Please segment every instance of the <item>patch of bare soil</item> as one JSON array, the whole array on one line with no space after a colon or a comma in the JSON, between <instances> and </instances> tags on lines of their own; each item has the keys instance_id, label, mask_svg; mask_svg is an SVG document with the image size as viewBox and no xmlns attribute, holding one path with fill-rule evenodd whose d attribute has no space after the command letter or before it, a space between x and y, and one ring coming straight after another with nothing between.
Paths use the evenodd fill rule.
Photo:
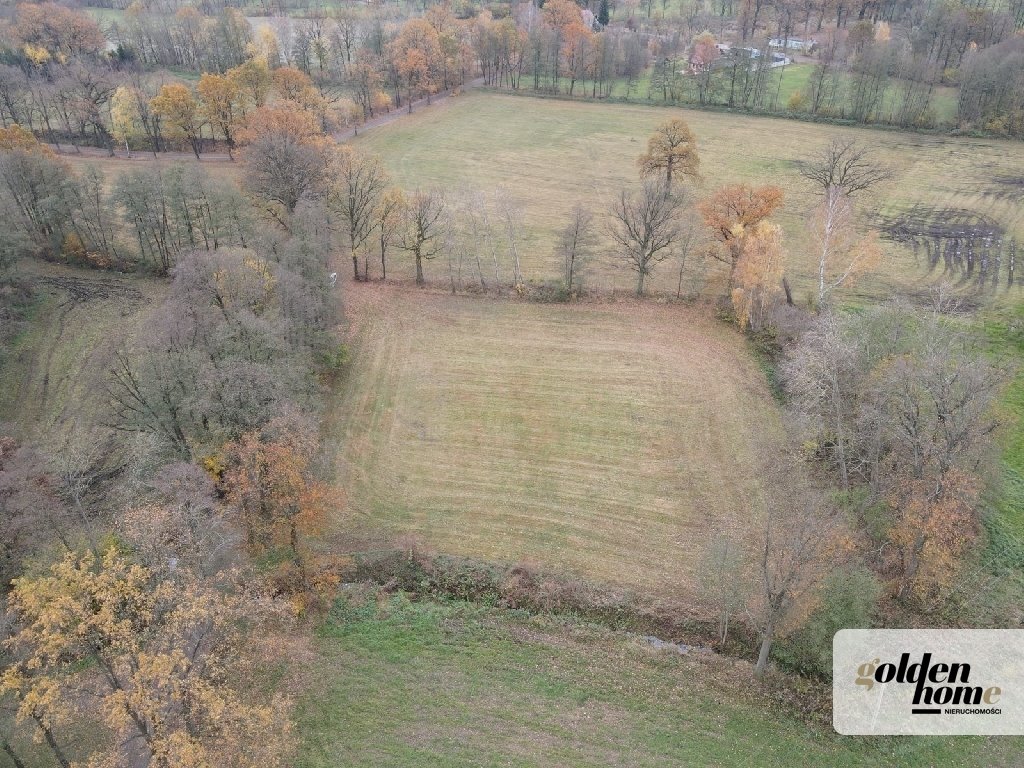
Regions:
<instances>
[{"instance_id":1,"label":"patch of bare soil","mask_svg":"<svg viewBox=\"0 0 1024 768\"><path fill-rule=\"evenodd\" d=\"M68 298L66 303L78 303L119 298L134 302L142 300L143 295L136 287L123 280L101 277L82 277L75 275L41 275L34 280L39 284L65 291Z\"/></svg>"},{"instance_id":2,"label":"patch of bare soil","mask_svg":"<svg viewBox=\"0 0 1024 768\"><path fill-rule=\"evenodd\" d=\"M1003 200L1013 200L1024 201L1024 176L1018 175L1003 175L995 177L991 180L993 185L986 189L986 195Z\"/></svg>"}]
</instances>

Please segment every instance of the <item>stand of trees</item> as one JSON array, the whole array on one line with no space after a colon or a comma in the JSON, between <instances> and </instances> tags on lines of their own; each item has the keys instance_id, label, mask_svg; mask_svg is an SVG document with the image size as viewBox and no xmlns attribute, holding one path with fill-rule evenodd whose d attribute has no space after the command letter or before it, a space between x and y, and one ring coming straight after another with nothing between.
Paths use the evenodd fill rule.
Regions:
<instances>
[{"instance_id":1,"label":"stand of trees","mask_svg":"<svg viewBox=\"0 0 1024 768\"><path fill-rule=\"evenodd\" d=\"M87 14L51 3L17 5L0 24L0 126L23 125L52 143L147 151L176 148L199 153L215 145L232 154L247 113L274 98L300 102L314 113L326 132L345 130L392 108L412 108L414 100L454 88L479 75L491 86L588 96L709 105L932 128L938 121L934 100L938 86L960 86L957 127L1020 136L1013 34L1024 22L1024 4L1016 2L1007 7L954 3L923 7L919 4L867 3L856 9L828 3L794 5L784 0L716 4L714 14L685 3L675 14L650 2L642 16L630 5L605 8L605 23L597 0L583 7L571 0L556 0L540 5L522 2L507 9L459 9L436 3L412 18L381 7L368 13L303 8L300 18L276 17L255 30L237 8L216 8L206 13L191 5L133 6L103 30ZM788 68L775 66L770 38L785 40L814 36L817 46L808 84L781 104L781 79ZM734 24L742 34L736 44L720 52L713 32ZM199 83L176 79L167 68L200 74Z\"/></svg>"},{"instance_id":2,"label":"stand of trees","mask_svg":"<svg viewBox=\"0 0 1024 768\"><path fill-rule=\"evenodd\" d=\"M79 443L53 455L0 436L0 558L6 611L0 661L0 700L20 731L46 745L55 763L192 768L197 765L274 766L290 764L288 701L268 694L268 678L256 659L287 639L293 617L319 607L337 580L338 562L314 553L307 542L325 518L331 497L320 467L316 424L323 379L343 365L344 355L331 331L337 319L329 272L332 249L341 232L330 204L338 189L327 167L338 150L324 135L311 109L278 100L252 108L238 144L245 147L246 172L266 183L249 185L246 195L232 184L211 180L197 165L127 171L109 185L97 169L76 173L52 150L18 125L0 130L0 204L10 223L5 261L29 257L61 258L96 267L145 268L170 278L168 289L126 346L112 353L99 423ZM4 752L16 765L23 758L5 734ZM93 735L84 743L73 738L84 723ZM275 564L255 569L256 557Z\"/></svg>"}]
</instances>

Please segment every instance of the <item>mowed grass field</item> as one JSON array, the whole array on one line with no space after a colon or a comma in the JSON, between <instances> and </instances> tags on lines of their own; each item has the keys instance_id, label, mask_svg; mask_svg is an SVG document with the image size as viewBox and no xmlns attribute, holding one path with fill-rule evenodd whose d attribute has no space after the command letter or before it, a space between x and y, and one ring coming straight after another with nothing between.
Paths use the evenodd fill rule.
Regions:
<instances>
[{"instance_id":1,"label":"mowed grass field","mask_svg":"<svg viewBox=\"0 0 1024 768\"><path fill-rule=\"evenodd\" d=\"M710 654L654 651L637 638L570 621L522 615L461 604L408 603L398 598L385 605L335 609L321 633L315 657L305 661L297 718L300 745L294 768L431 767L444 768L629 766L636 768L669 766L867 768L893 767L992 768L1020 766L1021 738L854 738L837 736L826 723L803 723L754 683L749 663Z\"/></svg>"},{"instance_id":2,"label":"mowed grass field","mask_svg":"<svg viewBox=\"0 0 1024 768\"><path fill-rule=\"evenodd\" d=\"M463 297L376 285L356 285L346 289L346 310L352 326L350 374L331 409L341 456L339 479L348 501L339 510L339 531L356 535L374 531L389 539L411 534L436 551L512 563L524 560L594 581L681 596L692 590L701 558L711 540L727 534L742 544L757 535L758 449L770 449L781 425L764 377L740 337L729 326L678 305L634 304L543 305Z\"/></svg>"},{"instance_id":3,"label":"mowed grass field","mask_svg":"<svg viewBox=\"0 0 1024 768\"><path fill-rule=\"evenodd\" d=\"M502 186L523 205L527 233L521 255L527 279L556 281L561 273L554 240L577 201L595 211L597 223L621 188L638 185L636 159L656 125L672 117L684 117L698 136L703 184L690 192L698 198L727 183L777 184L786 191L786 204L778 219L785 229L789 253L789 274L800 299L813 287L815 265L807 235L807 222L814 203L814 193L798 175L798 163L834 138L854 138L873 147L879 160L892 167L898 177L861 206L891 216L917 205L941 209L964 209L993 218L1018 239L1024 238L1024 207L1005 184L1005 178L1024 178L1024 143L958 138L807 123L792 120L638 105L580 103L483 92L471 92L358 137L358 147L380 154L403 187L440 185L452 191L467 187L490 191ZM848 298L878 299L898 289L915 290L926 280L937 279L909 249L887 242L885 262L878 271L845 293ZM594 287L631 290L634 276L607 253L607 248L587 278ZM665 262L653 279L651 289L675 293L677 269ZM711 289L720 288L724 272L719 265L710 262ZM412 265L399 256L389 274L412 275ZM428 279L443 280L442 264L428 266ZM696 255L690 261L697 273L704 270Z\"/></svg>"}]
</instances>

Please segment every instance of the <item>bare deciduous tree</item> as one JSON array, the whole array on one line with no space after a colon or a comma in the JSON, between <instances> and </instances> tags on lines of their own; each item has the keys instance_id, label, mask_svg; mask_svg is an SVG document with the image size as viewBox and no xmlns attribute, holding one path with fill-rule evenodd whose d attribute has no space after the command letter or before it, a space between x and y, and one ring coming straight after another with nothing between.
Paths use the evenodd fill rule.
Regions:
<instances>
[{"instance_id":1,"label":"bare deciduous tree","mask_svg":"<svg viewBox=\"0 0 1024 768\"><path fill-rule=\"evenodd\" d=\"M379 247L382 273L381 279L386 281L386 257L388 249L394 242L398 234L402 219L402 214L405 203L405 196L399 188L392 188L385 191L381 196L374 214Z\"/></svg>"},{"instance_id":2,"label":"bare deciduous tree","mask_svg":"<svg viewBox=\"0 0 1024 768\"><path fill-rule=\"evenodd\" d=\"M719 643L725 644L733 620L747 602L750 596L749 567L743 545L726 531L716 530L711 544L702 559L700 571L700 591L702 600L718 614Z\"/></svg>"},{"instance_id":3,"label":"bare deciduous tree","mask_svg":"<svg viewBox=\"0 0 1024 768\"><path fill-rule=\"evenodd\" d=\"M930 311L895 303L852 316L824 313L794 348L783 371L797 421L802 420L806 443L835 464L844 490L863 489L856 497L863 510L878 503L892 515L892 525L886 532L890 556L878 564L892 575L898 598L911 593L936 596L955 572L978 524L976 500L997 420L993 407L1007 372L987 357L977 342L959 330L939 306Z\"/></svg>"},{"instance_id":4,"label":"bare deciduous tree","mask_svg":"<svg viewBox=\"0 0 1024 768\"><path fill-rule=\"evenodd\" d=\"M611 210L612 217L610 235L618 247L618 254L637 275L636 296L644 296L645 282L657 264L672 256L673 248L683 232L677 217L684 204L681 197L666 195L664 183L659 181L646 181L638 194L632 196L624 189Z\"/></svg>"},{"instance_id":5,"label":"bare deciduous tree","mask_svg":"<svg viewBox=\"0 0 1024 768\"><path fill-rule=\"evenodd\" d=\"M521 267L519 252L519 241L523 212L521 206L506 190L499 188L495 193L495 202L497 211L505 230L506 243L513 270L513 285L518 291L524 283L524 278Z\"/></svg>"},{"instance_id":6,"label":"bare deciduous tree","mask_svg":"<svg viewBox=\"0 0 1024 768\"><path fill-rule=\"evenodd\" d=\"M803 416L814 420L816 424L815 433L829 436L824 442L832 454L840 475L841 486L844 491L850 488L849 445L853 438L857 392L862 374L856 350L844 333L838 318L833 313L823 313L814 327L807 331L792 351L784 369L787 386L793 404Z\"/></svg>"},{"instance_id":7,"label":"bare deciduous tree","mask_svg":"<svg viewBox=\"0 0 1024 768\"><path fill-rule=\"evenodd\" d=\"M571 294L578 286L582 271L593 252L595 241L592 225L594 216L579 203L572 209L568 222L561 232L557 248L562 260L565 289Z\"/></svg>"},{"instance_id":8,"label":"bare deciduous tree","mask_svg":"<svg viewBox=\"0 0 1024 768\"><path fill-rule=\"evenodd\" d=\"M30 446L22 445L12 438L0 436L0 577L6 582L20 573L24 559L40 548L55 542L69 550L75 545L74 516L60 497L54 479L46 470L46 457Z\"/></svg>"},{"instance_id":9,"label":"bare deciduous tree","mask_svg":"<svg viewBox=\"0 0 1024 768\"><path fill-rule=\"evenodd\" d=\"M869 149L853 140L840 140L836 139L821 150L817 156L801 166L800 174L814 185L822 198L812 219L812 231L817 249L818 263L818 308L824 307L833 290L850 281L858 274L874 267L882 257L875 236L870 234L862 238L856 237L854 197L893 177L892 170L872 159Z\"/></svg>"},{"instance_id":10,"label":"bare deciduous tree","mask_svg":"<svg viewBox=\"0 0 1024 768\"><path fill-rule=\"evenodd\" d=\"M864 237L857 237L854 224L854 210L849 196L837 185L826 190L812 220L813 234L818 253L818 309L824 307L833 291L844 284L851 282L860 274L875 267L882 258L876 235L870 233Z\"/></svg>"},{"instance_id":11,"label":"bare deciduous tree","mask_svg":"<svg viewBox=\"0 0 1024 768\"><path fill-rule=\"evenodd\" d=\"M458 212L458 228L462 236L461 249L472 256L481 290L487 290L488 284L484 272L482 257L487 254L493 263L495 287L500 291L499 274L499 265L496 240L487 194L478 189L467 189L460 192L456 201Z\"/></svg>"},{"instance_id":12,"label":"bare deciduous tree","mask_svg":"<svg viewBox=\"0 0 1024 768\"><path fill-rule=\"evenodd\" d=\"M51 471L57 482L57 490L69 508L76 515L81 526L81 533L87 536L93 549L98 547L97 519L89 507L87 499L101 481L104 471L104 465L112 449L109 436L76 428L66 438L49 462Z\"/></svg>"},{"instance_id":13,"label":"bare deciduous tree","mask_svg":"<svg viewBox=\"0 0 1024 768\"><path fill-rule=\"evenodd\" d=\"M435 258L441 251L446 241L445 232L447 225L447 203L443 191L437 188L425 190L417 190L410 196L406 210L405 225L400 240L400 247L414 256L416 269L416 283L420 286L425 285L423 262Z\"/></svg>"},{"instance_id":14,"label":"bare deciduous tree","mask_svg":"<svg viewBox=\"0 0 1024 768\"><path fill-rule=\"evenodd\" d=\"M344 144L336 150L331 167L332 179L327 201L333 210L337 212L344 227L344 234L353 263L354 279L360 280L358 256L372 232L376 221L375 214L379 200L387 184L387 175L379 159L362 155ZM368 263L364 263L364 273L362 279L368 279Z\"/></svg>"},{"instance_id":15,"label":"bare deciduous tree","mask_svg":"<svg viewBox=\"0 0 1024 768\"><path fill-rule=\"evenodd\" d=\"M774 642L793 620L800 609L809 607L818 575L825 566L826 555L834 544L839 522L837 511L828 505L804 478L803 470L794 456L785 452L771 458L764 474L763 511L763 535L760 547L759 579L761 592L754 615L760 638L760 648L754 674L762 675L767 667Z\"/></svg>"},{"instance_id":16,"label":"bare deciduous tree","mask_svg":"<svg viewBox=\"0 0 1024 768\"><path fill-rule=\"evenodd\" d=\"M830 190L837 189L848 197L852 197L892 178L892 171L873 160L869 149L853 140L843 140L835 139L815 157L801 166L800 174L817 186L822 194L827 194Z\"/></svg>"},{"instance_id":17,"label":"bare deciduous tree","mask_svg":"<svg viewBox=\"0 0 1024 768\"><path fill-rule=\"evenodd\" d=\"M329 170L328 159L322 146L301 141L284 132L268 132L251 143L245 153L245 188L257 198L264 202L267 211L287 229L289 218L302 200L323 198L329 183Z\"/></svg>"}]
</instances>

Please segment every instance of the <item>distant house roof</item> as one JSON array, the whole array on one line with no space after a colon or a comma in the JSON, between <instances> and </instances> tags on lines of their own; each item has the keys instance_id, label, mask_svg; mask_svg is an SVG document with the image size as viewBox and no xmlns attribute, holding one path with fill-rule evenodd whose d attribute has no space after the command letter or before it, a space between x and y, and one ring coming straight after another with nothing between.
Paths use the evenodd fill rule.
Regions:
<instances>
[{"instance_id":1,"label":"distant house roof","mask_svg":"<svg viewBox=\"0 0 1024 768\"><path fill-rule=\"evenodd\" d=\"M788 39L780 38L771 38L769 41L769 46L775 48L781 48L785 47L800 50L810 48L816 45L817 41L813 39L789 38Z\"/></svg>"}]
</instances>

